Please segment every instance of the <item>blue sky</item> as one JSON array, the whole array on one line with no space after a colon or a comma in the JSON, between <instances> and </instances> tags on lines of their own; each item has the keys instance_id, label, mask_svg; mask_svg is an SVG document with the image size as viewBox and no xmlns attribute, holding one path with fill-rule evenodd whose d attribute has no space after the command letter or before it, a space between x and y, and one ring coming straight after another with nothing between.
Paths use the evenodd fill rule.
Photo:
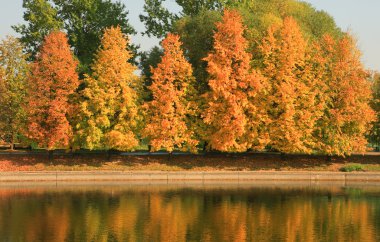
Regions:
<instances>
[{"instance_id":1,"label":"blue sky","mask_svg":"<svg viewBox=\"0 0 380 242\"><path fill-rule=\"evenodd\" d=\"M359 47L363 54L363 62L367 68L380 71L380 0L306 0L318 9L324 10L334 17L339 27L345 30L349 30L358 40ZM0 39L7 35L15 35L10 26L22 22L23 9L22 6L22 0L0 0ZM139 31L143 31L144 27L137 16L142 12L143 8L144 0L121 0L126 6L129 11L130 23ZM133 42L140 45L143 51L158 43L157 39L139 36L134 36L132 39ZM175 7L174 0L167 0L167 6L174 9Z\"/></svg>"}]
</instances>

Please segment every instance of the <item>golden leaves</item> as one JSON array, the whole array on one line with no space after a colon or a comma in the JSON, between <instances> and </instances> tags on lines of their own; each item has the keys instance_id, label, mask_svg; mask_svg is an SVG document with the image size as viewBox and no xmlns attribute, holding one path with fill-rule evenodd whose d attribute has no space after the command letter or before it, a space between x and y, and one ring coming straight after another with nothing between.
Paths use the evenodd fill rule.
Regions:
<instances>
[{"instance_id":1,"label":"golden leaves","mask_svg":"<svg viewBox=\"0 0 380 242\"><path fill-rule=\"evenodd\" d=\"M188 92L192 89L188 87L192 84L193 79L191 66L186 60L180 47L181 45L178 35L169 34L162 43L164 50L164 55L156 68L152 69L152 74L153 83L149 88L152 92L154 99L146 104L147 113L146 120L146 126L143 131L143 135L148 138L153 151L164 149L170 152L177 148L183 150L189 150L195 152L198 141L193 138L194 134L188 125L191 114L189 107Z\"/></svg>"},{"instance_id":2,"label":"golden leaves","mask_svg":"<svg viewBox=\"0 0 380 242\"><path fill-rule=\"evenodd\" d=\"M139 144L135 133L138 119L137 94L133 87L137 78L134 73L136 67L127 61L132 58L132 54L128 47L128 41L122 33L120 27L112 27L105 30L101 42L101 46L96 55L96 61L92 66L93 74L85 78L86 87L82 92L84 99L81 106L81 114L83 122L79 124L77 139L85 143L84 145L91 149L103 149L101 148L124 150L132 150Z\"/></svg>"},{"instance_id":3,"label":"golden leaves","mask_svg":"<svg viewBox=\"0 0 380 242\"><path fill-rule=\"evenodd\" d=\"M250 65L251 55L246 52L248 43L243 36L244 28L241 17L238 12L230 10L225 10L222 21L217 24L217 30L214 35L214 49L205 59L208 63L207 70L211 78L209 84L211 91L206 94L207 106L204 115L204 120L208 127L208 140L210 148L222 151L244 151L254 146L253 143L260 143L257 136L252 133L257 133L256 127L252 127L253 120L258 113L252 110L257 110L254 98L260 86L260 75L251 69Z\"/></svg>"}]
</instances>

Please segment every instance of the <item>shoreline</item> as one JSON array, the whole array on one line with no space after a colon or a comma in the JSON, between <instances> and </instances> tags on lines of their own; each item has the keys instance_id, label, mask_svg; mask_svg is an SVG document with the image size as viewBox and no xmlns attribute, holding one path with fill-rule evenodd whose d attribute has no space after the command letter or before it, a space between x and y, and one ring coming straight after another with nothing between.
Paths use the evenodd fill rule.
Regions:
<instances>
[{"instance_id":1,"label":"shoreline","mask_svg":"<svg viewBox=\"0 0 380 242\"><path fill-rule=\"evenodd\" d=\"M0 172L0 184L11 182L77 182L90 181L105 182L112 181L135 182L143 182L147 183L152 182L168 183L175 182L195 182L199 183L210 182L230 183L243 182L253 183L258 182L312 182L345 182L380 183L380 172L352 172L348 173L342 172L301 171L209 171L202 172L192 171L41 171L26 171L19 172Z\"/></svg>"}]
</instances>

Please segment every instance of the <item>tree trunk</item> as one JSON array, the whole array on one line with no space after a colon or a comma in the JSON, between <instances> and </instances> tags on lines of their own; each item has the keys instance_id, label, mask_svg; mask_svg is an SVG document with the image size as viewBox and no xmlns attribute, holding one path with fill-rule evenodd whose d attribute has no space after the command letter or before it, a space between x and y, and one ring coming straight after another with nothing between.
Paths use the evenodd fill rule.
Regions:
<instances>
[{"instance_id":1,"label":"tree trunk","mask_svg":"<svg viewBox=\"0 0 380 242\"><path fill-rule=\"evenodd\" d=\"M207 142L204 142L203 148L203 152L206 153L208 144Z\"/></svg>"},{"instance_id":2,"label":"tree trunk","mask_svg":"<svg viewBox=\"0 0 380 242\"><path fill-rule=\"evenodd\" d=\"M52 161L54 157L53 158L54 152L54 150L48 150L48 157L49 161Z\"/></svg>"},{"instance_id":3,"label":"tree trunk","mask_svg":"<svg viewBox=\"0 0 380 242\"><path fill-rule=\"evenodd\" d=\"M168 161L170 162L172 158L172 151L170 151L168 157Z\"/></svg>"},{"instance_id":4,"label":"tree trunk","mask_svg":"<svg viewBox=\"0 0 380 242\"><path fill-rule=\"evenodd\" d=\"M107 152L107 160L110 161L111 160L112 152L113 151L109 150Z\"/></svg>"},{"instance_id":5,"label":"tree trunk","mask_svg":"<svg viewBox=\"0 0 380 242\"><path fill-rule=\"evenodd\" d=\"M332 156L331 155L327 155L326 157L326 161L331 162L332 160Z\"/></svg>"},{"instance_id":6,"label":"tree trunk","mask_svg":"<svg viewBox=\"0 0 380 242\"><path fill-rule=\"evenodd\" d=\"M10 150L13 151L14 151L15 147L15 138L13 133L12 136L10 146Z\"/></svg>"}]
</instances>

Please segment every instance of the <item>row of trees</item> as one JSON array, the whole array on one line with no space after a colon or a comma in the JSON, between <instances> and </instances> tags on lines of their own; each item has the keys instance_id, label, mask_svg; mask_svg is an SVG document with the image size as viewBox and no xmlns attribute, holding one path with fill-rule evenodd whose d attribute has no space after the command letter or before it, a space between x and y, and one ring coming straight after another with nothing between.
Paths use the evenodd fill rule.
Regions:
<instances>
[{"instance_id":1,"label":"row of trees","mask_svg":"<svg viewBox=\"0 0 380 242\"><path fill-rule=\"evenodd\" d=\"M230 152L241 152L268 148L288 153L319 153L343 155L356 151L365 151L367 142L365 137L375 119L375 113L370 107L371 91L367 73L360 62L360 55L352 38L332 28L325 35L308 38L294 17L283 17L280 23L271 24L260 39L254 35L244 16L246 6L225 11L221 17L217 11L201 11L190 18L186 16L178 20L162 43L163 51L158 48L142 57L144 77L140 78L134 74L137 68L132 61L134 54L122 27L112 27L105 30L93 62L87 72L77 66L84 61L78 60L69 45L70 41L62 31L50 31L31 65L26 60L31 57L24 54L22 45L15 38L9 38L1 43L0 58L1 63L0 88L1 115L0 120L1 136L12 143L20 136L25 136L39 145L50 150L63 147L99 149L133 150L142 143L150 144L152 150L165 149L169 151L176 149L195 151L202 146L209 149ZM202 26L208 31L196 31L197 35L189 35L191 27ZM200 48L194 38L204 38ZM374 130L371 137L379 137ZM198 22L211 21L205 25ZM373 101L374 107L379 104Z\"/></svg>"}]
</instances>

